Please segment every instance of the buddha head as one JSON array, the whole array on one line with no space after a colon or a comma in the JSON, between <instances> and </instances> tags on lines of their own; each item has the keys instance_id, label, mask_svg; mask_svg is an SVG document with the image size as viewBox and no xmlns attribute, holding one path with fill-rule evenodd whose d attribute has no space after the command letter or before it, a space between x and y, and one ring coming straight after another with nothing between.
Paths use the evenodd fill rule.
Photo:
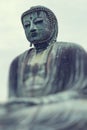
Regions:
<instances>
[{"instance_id":1,"label":"buddha head","mask_svg":"<svg viewBox=\"0 0 87 130\"><path fill-rule=\"evenodd\" d=\"M22 14L21 19L24 29L26 37L29 42L35 46L40 45L38 46L42 45L46 46L50 45L50 44L55 42L57 37L58 31L58 25L57 20L53 12L49 9L45 7L41 6L34 6L36 7L32 7L28 10Z\"/></svg>"}]
</instances>

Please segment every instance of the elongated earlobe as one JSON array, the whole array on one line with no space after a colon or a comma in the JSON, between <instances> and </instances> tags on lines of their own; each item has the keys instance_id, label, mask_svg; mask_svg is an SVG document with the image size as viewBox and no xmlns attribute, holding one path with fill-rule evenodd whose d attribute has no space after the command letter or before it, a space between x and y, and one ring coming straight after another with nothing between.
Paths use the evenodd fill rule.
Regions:
<instances>
[{"instance_id":1,"label":"elongated earlobe","mask_svg":"<svg viewBox=\"0 0 87 130\"><path fill-rule=\"evenodd\" d=\"M32 47L32 43L30 43L30 47Z\"/></svg>"}]
</instances>

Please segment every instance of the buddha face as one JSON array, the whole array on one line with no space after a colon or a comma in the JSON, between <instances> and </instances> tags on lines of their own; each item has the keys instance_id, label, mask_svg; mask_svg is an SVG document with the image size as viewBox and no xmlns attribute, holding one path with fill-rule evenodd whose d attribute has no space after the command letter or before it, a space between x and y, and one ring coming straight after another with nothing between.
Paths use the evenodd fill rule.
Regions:
<instances>
[{"instance_id":1,"label":"buddha face","mask_svg":"<svg viewBox=\"0 0 87 130\"><path fill-rule=\"evenodd\" d=\"M48 18L45 12L44 11L40 11L38 12L33 12L28 14L23 17L23 24L26 36L28 40L29 41L34 44L37 44L39 41L41 44L41 40L42 42L46 40L50 37L51 32L50 23Z\"/></svg>"}]
</instances>

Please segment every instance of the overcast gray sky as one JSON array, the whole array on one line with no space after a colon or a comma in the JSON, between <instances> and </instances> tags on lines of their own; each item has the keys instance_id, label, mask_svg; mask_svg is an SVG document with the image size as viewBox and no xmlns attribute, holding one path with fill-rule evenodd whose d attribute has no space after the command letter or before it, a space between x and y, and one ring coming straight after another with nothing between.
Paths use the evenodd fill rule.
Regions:
<instances>
[{"instance_id":1,"label":"overcast gray sky","mask_svg":"<svg viewBox=\"0 0 87 130\"><path fill-rule=\"evenodd\" d=\"M8 80L8 76L9 66L11 62L14 58L15 57L29 48L29 44L25 37L25 36L21 23L20 18L22 13L28 9L32 6L38 5L42 5L46 6L52 10L53 10L58 19L59 26L59 30L58 41L64 41L73 42L77 43L81 45L87 50L87 7L87 0L42 0L1 0L0 7L0 41L1 39L0 48L0 101L2 101L7 100L8 90L7 84Z\"/></svg>"}]
</instances>

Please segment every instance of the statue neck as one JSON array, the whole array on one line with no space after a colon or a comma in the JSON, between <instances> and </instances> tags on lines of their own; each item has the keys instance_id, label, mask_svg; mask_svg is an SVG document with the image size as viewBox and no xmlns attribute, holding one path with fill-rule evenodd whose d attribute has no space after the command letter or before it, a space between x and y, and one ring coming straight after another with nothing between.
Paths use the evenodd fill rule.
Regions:
<instances>
[{"instance_id":1,"label":"statue neck","mask_svg":"<svg viewBox=\"0 0 87 130\"><path fill-rule=\"evenodd\" d=\"M49 45L48 43L36 43L38 44L34 44L34 46L36 50L37 53L41 52L45 50L46 50Z\"/></svg>"}]
</instances>

